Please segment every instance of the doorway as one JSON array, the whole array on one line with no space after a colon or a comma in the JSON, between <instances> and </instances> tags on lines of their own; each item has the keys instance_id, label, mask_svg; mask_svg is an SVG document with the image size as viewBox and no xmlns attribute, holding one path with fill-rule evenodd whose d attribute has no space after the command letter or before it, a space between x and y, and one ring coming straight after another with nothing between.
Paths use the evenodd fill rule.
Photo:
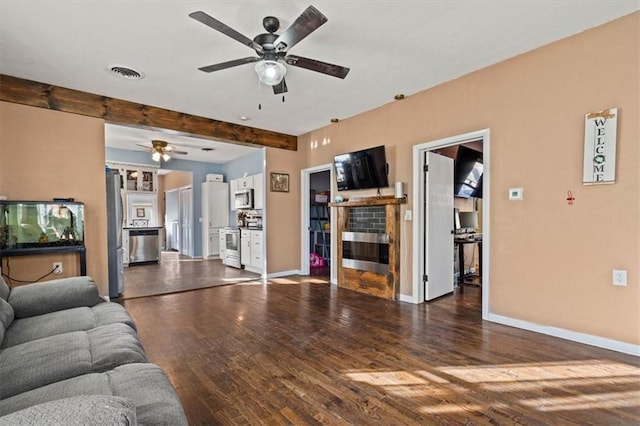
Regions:
<instances>
[{"instance_id":1,"label":"doorway","mask_svg":"<svg viewBox=\"0 0 640 426\"><path fill-rule=\"evenodd\" d=\"M330 203L332 199L333 170L331 164L322 165L302 170L301 177L301 275L316 275L325 276L330 279L331 283L336 284L335 252L335 235L331 231L335 226L335 217L331 213Z\"/></svg>"},{"instance_id":2,"label":"doorway","mask_svg":"<svg viewBox=\"0 0 640 426\"><path fill-rule=\"evenodd\" d=\"M481 255L477 257L483 260L480 266L482 289L482 315L485 320L488 315L488 305L490 288L489 273L489 251L490 243L489 216L490 196L489 192L490 150L489 128L478 131L416 145L413 149L413 193L415 216L413 227L414 238L413 243L413 303L421 303L430 298L430 286L440 288L435 293L453 291L454 283L453 240L455 229L453 208L449 209L446 218L437 213L430 212L435 196L432 186L439 186L448 179L445 184L453 186L453 174L449 172L448 176L429 175L432 170L429 161L438 152L444 155L445 149L473 142L482 145L483 169L482 178L480 186L482 195L482 211L481 226L482 234ZM441 243L429 237L429 229L444 229L448 234L446 247L440 247ZM444 251L447 256L441 273L436 268L438 258ZM447 197L453 207L454 194L453 188ZM425 164L429 169L425 172ZM464 265L461 270L464 274Z\"/></svg>"},{"instance_id":3,"label":"doorway","mask_svg":"<svg viewBox=\"0 0 640 426\"><path fill-rule=\"evenodd\" d=\"M179 205L179 253L189 257L193 257L193 226L192 222L193 210L193 195L192 186L189 186L180 187L178 191Z\"/></svg>"}]
</instances>

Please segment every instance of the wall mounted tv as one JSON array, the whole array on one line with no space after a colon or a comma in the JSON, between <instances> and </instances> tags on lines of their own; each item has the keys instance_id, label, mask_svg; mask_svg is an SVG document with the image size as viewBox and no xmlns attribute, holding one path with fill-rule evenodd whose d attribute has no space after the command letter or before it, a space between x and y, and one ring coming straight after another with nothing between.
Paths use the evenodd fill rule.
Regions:
<instances>
[{"instance_id":1,"label":"wall mounted tv","mask_svg":"<svg viewBox=\"0 0 640 426\"><path fill-rule=\"evenodd\" d=\"M454 167L454 196L467 198L471 197L482 198L482 185L483 165L482 152L480 152L464 146L459 146Z\"/></svg>"},{"instance_id":2,"label":"wall mounted tv","mask_svg":"<svg viewBox=\"0 0 640 426\"><path fill-rule=\"evenodd\" d=\"M349 153L338 155L334 157L334 165L338 191L349 190L388 187L388 167L386 161L386 155L384 145Z\"/></svg>"}]
</instances>

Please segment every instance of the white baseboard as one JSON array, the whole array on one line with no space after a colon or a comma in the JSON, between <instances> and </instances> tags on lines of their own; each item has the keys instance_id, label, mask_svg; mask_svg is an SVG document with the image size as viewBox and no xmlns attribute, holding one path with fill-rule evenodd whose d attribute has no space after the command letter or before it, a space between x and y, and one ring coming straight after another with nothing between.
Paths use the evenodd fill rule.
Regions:
<instances>
[{"instance_id":1,"label":"white baseboard","mask_svg":"<svg viewBox=\"0 0 640 426\"><path fill-rule=\"evenodd\" d=\"M301 271L299 270L290 270L288 271L283 271L267 274L266 278L269 279L273 278L277 278L294 275L301 275Z\"/></svg>"},{"instance_id":2,"label":"white baseboard","mask_svg":"<svg viewBox=\"0 0 640 426\"><path fill-rule=\"evenodd\" d=\"M421 302L416 301L413 296L410 295L400 294L399 301L402 302L410 303L414 304L418 304Z\"/></svg>"},{"instance_id":3,"label":"white baseboard","mask_svg":"<svg viewBox=\"0 0 640 426\"><path fill-rule=\"evenodd\" d=\"M585 344L602 348L640 357L640 345L636 345L597 336L572 331L556 327L542 325L489 313L485 319L489 321L505 325L536 332Z\"/></svg>"}]
</instances>

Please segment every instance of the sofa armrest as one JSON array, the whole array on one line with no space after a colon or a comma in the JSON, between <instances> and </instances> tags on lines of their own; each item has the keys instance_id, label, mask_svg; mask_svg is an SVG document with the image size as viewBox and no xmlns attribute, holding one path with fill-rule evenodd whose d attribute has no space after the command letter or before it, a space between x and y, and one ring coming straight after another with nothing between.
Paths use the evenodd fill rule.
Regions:
<instances>
[{"instance_id":1,"label":"sofa armrest","mask_svg":"<svg viewBox=\"0 0 640 426\"><path fill-rule=\"evenodd\" d=\"M107 426L116 425L129 426L137 424L136 415L136 408L132 401L126 398L104 395L84 395L56 400L35 405L25 409L0 417L0 426L44 425L53 426L69 426L100 425Z\"/></svg>"},{"instance_id":2,"label":"sofa armrest","mask_svg":"<svg viewBox=\"0 0 640 426\"><path fill-rule=\"evenodd\" d=\"M11 291L8 298L9 304L13 307L16 318L25 318L62 310L85 306L93 306L102 301L96 285L90 277L77 277L65 278L15 287Z\"/></svg>"}]
</instances>

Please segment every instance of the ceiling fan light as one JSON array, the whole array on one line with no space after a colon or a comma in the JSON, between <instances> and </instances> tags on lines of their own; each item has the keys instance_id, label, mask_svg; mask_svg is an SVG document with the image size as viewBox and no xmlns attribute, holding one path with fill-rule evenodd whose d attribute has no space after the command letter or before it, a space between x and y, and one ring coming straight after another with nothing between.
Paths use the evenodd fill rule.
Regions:
<instances>
[{"instance_id":1,"label":"ceiling fan light","mask_svg":"<svg viewBox=\"0 0 640 426\"><path fill-rule=\"evenodd\" d=\"M171 156L167 153L166 152L162 154L162 159L165 161L167 161L171 159Z\"/></svg>"},{"instance_id":2,"label":"ceiling fan light","mask_svg":"<svg viewBox=\"0 0 640 426\"><path fill-rule=\"evenodd\" d=\"M158 151L152 153L152 160L158 162L160 161L161 155Z\"/></svg>"},{"instance_id":3,"label":"ceiling fan light","mask_svg":"<svg viewBox=\"0 0 640 426\"><path fill-rule=\"evenodd\" d=\"M257 62L255 66L255 70L257 74L260 81L265 84L270 86L274 86L280 83L284 77L286 73L286 67L281 63L277 61L271 60L262 60Z\"/></svg>"}]
</instances>

